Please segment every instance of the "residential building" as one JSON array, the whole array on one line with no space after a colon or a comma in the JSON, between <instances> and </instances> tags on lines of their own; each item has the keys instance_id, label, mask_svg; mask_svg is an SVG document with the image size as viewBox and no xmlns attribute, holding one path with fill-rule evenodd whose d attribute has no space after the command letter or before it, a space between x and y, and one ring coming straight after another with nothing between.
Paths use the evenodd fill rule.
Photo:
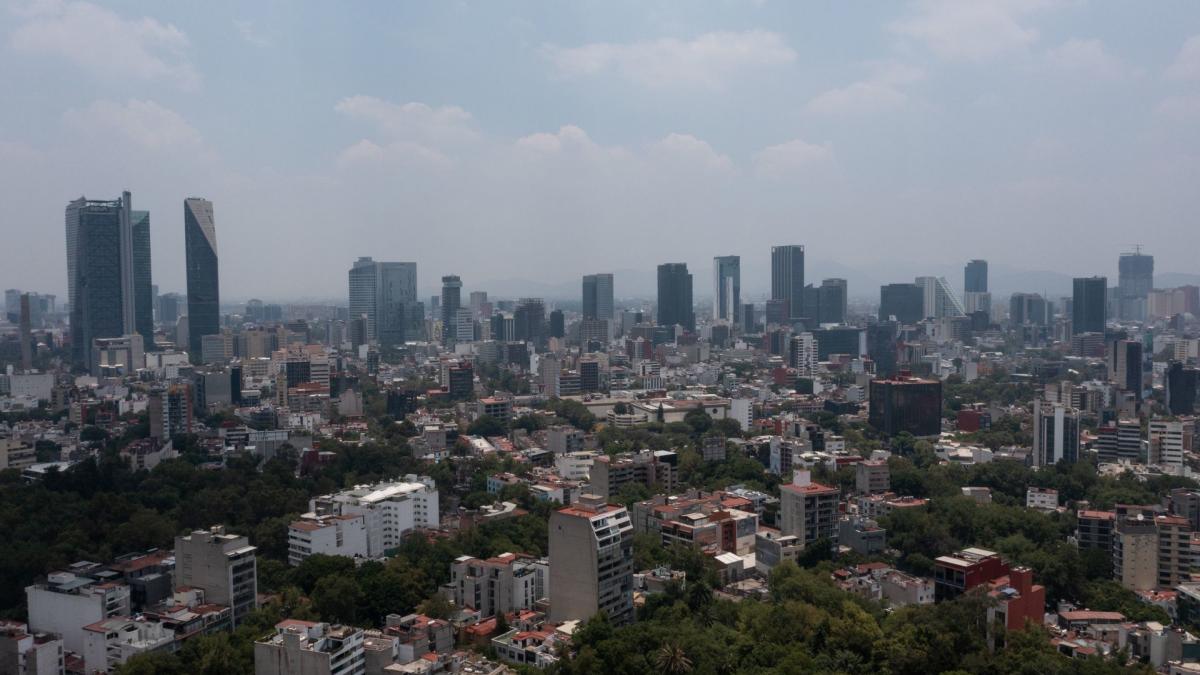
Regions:
<instances>
[{"instance_id":1,"label":"residential building","mask_svg":"<svg viewBox=\"0 0 1200 675\"><path fill-rule=\"evenodd\" d=\"M633 484L641 484L648 487L657 485L660 491L670 495L673 491L677 480L677 455L673 451L645 451L614 456L600 455L595 458L590 474L590 479L592 492L610 500L619 496L626 485Z\"/></svg>"},{"instance_id":2,"label":"residential building","mask_svg":"<svg viewBox=\"0 0 1200 675\"><path fill-rule=\"evenodd\" d=\"M290 565L297 566L307 557L314 554L340 556L365 559L369 556L368 537L365 514L356 514L303 517L289 525L288 534L289 545L288 560Z\"/></svg>"},{"instance_id":3,"label":"residential building","mask_svg":"<svg viewBox=\"0 0 1200 675\"><path fill-rule=\"evenodd\" d=\"M709 493L691 491L677 498L658 495L649 500L635 503L632 508L635 532L653 534L660 538L664 547L679 543L704 549L714 553L727 552L743 555L753 552L758 524L758 516L749 500L732 494L723 492Z\"/></svg>"},{"instance_id":4,"label":"residential building","mask_svg":"<svg viewBox=\"0 0 1200 675\"><path fill-rule=\"evenodd\" d=\"M1183 421L1164 419L1151 419L1148 424L1148 454L1147 463L1182 471L1184 464L1185 430Z\"/></svg>"},{"instance_id":5,"label":"residential building","mask_svg":"<svg viewBox=\"0 0 1200 675\"><path fill-rule=\"evenodd\" d=\"M549 582L547 575L548 565L531 557L510 553L504 553L491 558L483 559L460 555L451 565L450 596L456 607L472 609L478 612L480 620L521 610L532 609L538 601L545 598Z\"/></svg>"},{"instance_id":6,"label":"residential building","mask_svg":"<svg viewBox=\"0 0 1200 675\"><path fill-rule=\"evenodd\" d=\"M818 363L817 356L818 349L817 342L812 333L804 332L792 337L790 341L789 356L789 365L796 370L797 376L811 378L816 376Z\"/></svg>"},{"instance_id":7,"label":"residential building","mask_svg":"<svg viewBox=\"0 0 1200 675\"><path fill-rule=\"evenodd\" d=\"M7 675L64 675L65 670L63 641L58 635L30 631L27 625L21 622L0 620L0 673Z\"/></svg>"},{"instance_id":8,"label":"residential building","mask_svg":"<svg viewBox=\"0 0 1200 675\"><path fill-rule=\"evenodd\" d=\"M1153 519L1140 517L1133 518L1121 518L1116 522L1113 538L1113 564L1114 578L1124 586L1135 591L1158 588L1159 570L1158 546L1159 540L1158 529Z\"/></svg>"},{"instance_id":9,"label":"residential building","mask_svg":"<svg viewBox=\"0 0 1200 675\"><path fill-rule=\"evenodd\" d=\"M104 673L111 672L134 656L154 652L168 652L176 650L175 633L160 622L117 616L98 621L84 626L84 647L82 653L86 673Z\"/></svg>"},{"instance_id":10,"label":"residential building","mask_svg":"<svg viewBox=\"0 0 1200 675\"><path fill-rule=\"evenodd\" d=\"M1026 494L1026 508L1049 511L1057 510L1058 506L1058 491L1051 488L1028 487Z\"/></svg>"},{"instance_id":11,"label":"residential building","mask_svg":"<svg viewBox=\"0 0 1200 675\"><path fill-rule=\"evenodd\" d=\"M890 470L886 460L865 460L855 464L856 480L856 493L861 494L880 494L890 491Z\"/></svg>"},{"instance_id":12,"label":"residential building","mask_svg":"<svg viewBox=\"0 0 1200 675\"><path fill-rule=\"evenodd\" d=\"M1052 466L1061 461L1072 463L1078 460L1080 431L1078 410L1056 403L1052 405L1036 398L1033 404L1034 432L1033 437L1033 463L1035 467Z\"/></svg>"},{"instance_id":13,"label":"residential building","mask_svg":"<svg viewBox=\"0 0 1200 675\"><path fill-rule=\"evenodd\" d=\"M1085 510L1079 510L1076 515L1077 519L1076 540L1080 549L1097 549L1108 552L1112 550L1113 532L1116 520L1116 513L1111 511Z\"/></svg>"},{"instance_id":14,"label":"residential building","mask_svg":"<svg viewBox=\"0 0 1200 675\"><path fill-rule=\"evenodd\" d=\"M938 602L951 599L976 587L1009 574L1010 569L998 553L983 548L968 548L951 555L941 556L935 559L934 578L935 596Z\"/></svg>"},{"instance_id":15,"label":"residential building","mask_svg":"<svg viewBox=\"0 0 1200 675\"><path fill-rule=\"evenodd\" d=\"M6 438L0 437L0 470L10 469L23 470L38 462L35 447L17 438Z\"/></svg>"},{"instance_id":16,"label":"residential building","mask_svg":"<svg viewBox=\"0 0 1200 675\"><path fill-rule=\"evenodd\" d=\"M993 626L1003 626L1006 631L1018 631L1024 629L1027 624L1042 627L1046 605L1046 598L1044 586L1033 583L1033 571L1027 567L1015 567L1004 576L990 581L991 589L989 593L992 602L987 611L987 624L989 628L989 640L994 647L1000 642L1003 636L992 631Z\"/></svg>"},{"instance_id":17,"label":"residential building","mask_svg":"<svg viewBox=\"0 0 1200 675\"><path fill-rule=\"evenodd\" d=\"M199 198L189 198L184 201L184 216L188 318L188 349L193 363L199 362L202 354L202 337L220 333L219 279L217 245L212 202Z\"/></svg>"},{"instance_id":18,"label":"residential building","mask_svg":"<svg viewBox=\"0 0 1200 675\"><path fill-rule=\"evenodd\" d=\"M277 624L275 632L254 644L255 675L359 675L365 672L364 632L358 628L288 619Z\"/></svg>"},{"instance_id":19,"label":"residential building","mask_svg":"<svg viewBox=\"0 0 1200 675\"><path fill-rule=\"evenodd\" d=\"M836 488L812 482L809 471L795 469L791 483L780 486L781 494L780 512L781 534L796 536L806 547L820 539L827 539L836 544L838 534L837 525L840 491Z\"/></svg>"},{"instance_id":20,"label":"residential building","mask_svg":"<svg viewBox=\"0 0 1200 675\"><path fill-rule=\"evenodd\" d=\"M439 523L439 507L438 492L432 478L407 474L401 481L387 481L371 485L359 485L347 490L314 498L310 502L310 513L305 517L343 516L360 514L364 516L367 535L367 558L382 558L389 550L399 547L405 537L418 528L437 528Z\"/></svg>"},{"instance_id":21,"label":"residential building","mask_svg":"<svg viewBox=\"0 0 1200 675\"><path fill-rule=\"evenodd\" d=\"M188 535L175 537L176 565L174 571L174 585L203 588L207 602L230 606L233 625L237 627L257 606L257 578L256 547L250 545L247 537L226 533L223 526L215 526L207 530L197 530Z\"/></svg>"},{"instance_id":22,"label":"residential building","mask_svg":"<svg viewBox=\"0 0 1200 675\"><path fill-rule=\"evenodd\" d=\"M632 586L633 582L633 529L628 512L624 507L608 504L603 496L583 495L577 504L552 512L549 523L550 593L550 621L588 620L602 610L611 622L618 625L632 622L634 618Z\"/></svg>"},{"instance_id":23,"label":"residential building","mask_svg":"<svg viewBox=\"0 0 1200 675\"><path fill-rule=\"evenodd\" d=\"M1103 425L1097 429L1094 447L1101 462L1141 462L1146 454L1143 449L1142 434L1140 421L1133 419L1125 419Z\"/></svg>"},{"instance_id":24,"label":"residential building","mask_svg":"<svg viewBox=\"0 0 1200 675\"><path fill-rule=\"evenodd\" d=\"M84 574L71 571L57 571L48 575L45 581L26 587L26 594L29 629L36 633L50 633L62 636L63 646L68 651L82 653L85 645L84 626L107 618L130 615L130 587L124 583L112 581L101 582ZM73 568L92 567L90 563L77 563Z\"/></svg>"},{"instance_id":25,"label":"residential building","mask_svg":"<svg viewBox=\"0 0 1200 675\"><path fill-rule=\"evenodd\" d=\"M804 549L804 543L802 539L793 535L783 535L777 530L762 528L756 533L755 542L755 559L756 571L765 576L769 576L770 571L779 564L788 560L795 561Z\"/></svg>"}]
</instances>

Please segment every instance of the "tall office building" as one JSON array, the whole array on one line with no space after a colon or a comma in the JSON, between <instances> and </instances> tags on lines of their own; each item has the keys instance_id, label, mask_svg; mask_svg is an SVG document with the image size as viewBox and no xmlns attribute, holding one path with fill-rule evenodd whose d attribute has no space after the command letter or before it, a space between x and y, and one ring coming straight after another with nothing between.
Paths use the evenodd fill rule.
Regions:
<instances>
[{"instance_id":1,"label":"tall office building","mask_svg":"<svg viewBox=\"0 0 1200 675\"><path fill-rule=\"evenodd\" d=\"M658 266L657 323L661 326L669 326L680 325L691 332L695 330L692 276L688 271L686 263L666 263Z\"/></svg>"},{"instance_id":2,"label":"tall office building","mask_svg":"<svg viewBox=\"0 0 1200 675\"><path fill-rule=\"evenodd\" d=\"M772 299L785 301L785 315L790 321L806 317L803 304L804 282L804 266L805 250L803 245L785 245L772 247L771 252L771 271Z\"/></svg>"},{"instance_id":3,"label":"tall office building","mask_svg":"<svg viewBox=\"0 0 1200 675\"><path fill-rule=\"evenodd\" d=\"M740 305L740 257L734 255L713 257L713 320L732 323L736 322L737 309Z\"/></svg>"},{"instance_id":4,"label":"tall office building","mask_svg":"<svg viewBox=\"0 0 1200 675\"><path fill-rule=\"evenodd\" d=\"M559 623L570 620L587 620L603 610L609 621L617 625L631 623L634 619L633 594L633 528L628 511L622 506L607 504L604 498L590 494L581 496L577 503L551 513L549 524L550 594L550 620Z\"/></svg>"},{"instance_id":5,"label":"tall office building","mask_svg":"<svg viewBox=\"0 0 1200 675\"><path fill-rule=\"evenodd\" d=\"M941 433L942 397L942 381L935 379L923 379L901 374L888 379L872 379L869 383L869 423L878 431L890 437L906 431L914 436L935 436Z\"/></svg>"},{"instance_id":6,"label":"tall office building","mask_svg":"<svg viewBox=\"0 0 1200 675\"><path fill-rule=\"evenodd\" d=\"M188 348L191 360L196 363L201 360L203 336L219 334L220 330L218 256L212 202L199 198L189 198L184 201L185 243L189 341Z\"/></svg>"},{"instance_id":7,"label":"tall office building","mask_svg":"<svg viewBox=\"0 0 1200 675\"><path fill-rule=\"evenodd\" d=\"M1200 388L1200 369L1186 367L1181 361L1171 361L1168 366L1165 378L1166 401L1168 409L1171 415L1190 415L1194 413L1198 388Z\"/></svg>"},{"instance_id":8,"label":"tall office building","mask_svg":"<svg viewBox=\"0 0 1200 675\"><path fill-rule=\"evenodd\" d=\"M1072 310L1072 330L1073 334L1090 333L1104 333L1107 317L1107 278L1102 276L1094 276L1089 278L1074 278L1073 283Z\"/></svg>"},{"instance_id":9,"label":"tall office building","mask_svg":"<svg viewBox=\"0 0 1200 675\"><path fill-rule=\"evenodd\" d=\"M924 318L924 288L916 284L888 284L881 287L879 317L880 321L889 321L892 316L901 324L915 324Z\"/></svg>"},{"instance_id":10,"label":"tall office building","mask_svg":"<svg viewBox=\"0 0 1200 675\"><path fill-rule=\"evenodd\" d=\"M71 307L70 325L72 360L76 367L92 368L92 346L95 339L140 334L144 344L153 342L153 317L148 213L131 211L131 194L126 190L120 199L108 201L88 200L82 197L69 203L65 212L68 277L68 294ZM139 309L139 298L146 306Z\"/></svg>"},{"instance_id":11,"label":"tall office building","mask_svg":"<svg viewBox=\"0 0 1200 675\"><path fill-rule=\"evenodd\" d=\"M417 300L417 262L377 262L377 289L375 295L375 309L377 337L382 346L389 347L420 339L423 325L424 308Z\"/></svg>"},{"instance_id":12,"label":"tall office building","mask_svg":"<svg viewBox=\"0 0 1200 675\"><path fill-rule=\"evenodd\" d=\"M521 298L513 312L515 339L519 341L526 341L537 347L544 345L547 331L547 320L544 300L540 298Z\"/></svg>"},{"instance_id":13,"label":"tall office building","mask_svg":"<svg viewBox=\"0 0 1200 675\"><path fill-rule=\"evenodd\" d=\"M945 278L938 277L924 276L915 278L915 282L922 290L922 317L938 319L948 317L957 317L965 315L965 308L959 299L953 292Z\"/></svg>"},{"instance_id":14,"label":"tall office building","mask_svg":"<svg viewBox=\"0 0 1200 675\"><path fill-rule=\"evenodd\" d=\"M847 315L848 291L847 280L838 278L824 279L818 290L819 303L818 322L822 324L845 323Z\"/></svg>"},{"instance_id":15,"label":"tall office building","mask_svg":"<svg viewBox=\"0 0 1200 675\"><path fill-rule=\"evenodd\" d=\"M1048 325L1049 319L1046 302L1039 293L1014 293L1010 299L1010 323L1015 326L1020 326L1028 324L1043 326Z\"/></svg>"},{"instance_id":16,"label":"tall office building","mask_svg":"<svg viewBox=\"0 0 1200 675\"><path fill-rule=\"evenodd\" d=\"M582 312L584 320L607 320L611 323L614 317L613 312L613 275L609 273L583 275L582 286Z\"/></svg>"},{"instance_id":17,"label":"tall office building","mask_svg":"<svg viewBox=\"0 0 1200 675\"><path fill-rule=\"evenodd\" d=\"M1034 425L1032 461L1035 467L1052 466L1060 461L1072 463L1078 460L1080 435L1079 414L1077 410L1055 403L1048 403L1036 398L1033 405Z\"/></svg>"},{"instance_id":18,"label":"tall office building","mask_svg":"<svg viewBox=\"0 0 1200 675\"><path fill-rule=\"evenodd\" d=\"M377 303L378 281L378 267L371 257L360 257L353 265L348 274L349 282L349 316L352 321L361 319L365 320L365 334L362 339L368 341L377 339Z\"/></svg>"},{"instance_id":19,"label":"tall office building","mask_svg":"<svg viewBox=\"0 0 1200 675\"><path fill-rule=\"evenodd\" d=\"M452 344L456 335L456 326L458 311L461 307L461 293L462 283L460 278L456 275L442 276L441 312L443 344Z\"/></svg>"},{"instance_id":20,"label":"tall office building","mask_svg":"<svg viewBox=\"0 0 1200 675\"><path fill-rule=\"evenodd\" d=\"M1143 344L1136 340L1115 340L1109 344L1108 356L1109 380L1121 390L1133 393L1137 399L1141 401L1143 390Z\"/></svg>"},{"instance_id":21,"label":"tall office building","mask_svg":"<svg viewBox=\"0 0 1200 675\"><path fill-rule=\"evenodd\" d=\"M1149 294L1153 290L1154 256L1142 254L1139 247L1138 252L1121 254L1119 258L1119 273L1117 291L1117 310L1119 319L1141 321L1146 319Z\"/></svg>"},{"instance_id":22,"label":"tall office building","mask_svg":"<svg viewBox=\"0 0 1200 675\"><path fill-rule=\"evenodd\" d=\"M968 262L964 271L964 293L984 293L988 292L988 262L985 260L976 259Z\"/></svg>"}]
</instances>

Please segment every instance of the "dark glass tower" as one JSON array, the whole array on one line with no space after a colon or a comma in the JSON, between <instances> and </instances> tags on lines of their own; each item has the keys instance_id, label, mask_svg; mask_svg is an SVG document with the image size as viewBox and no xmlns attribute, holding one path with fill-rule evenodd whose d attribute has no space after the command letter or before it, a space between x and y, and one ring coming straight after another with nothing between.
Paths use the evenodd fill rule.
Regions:
<instances>
[{"instance_id":1,"label":"dark glass tower","mask_svg":"<svg viewBox=\"0 0 1200 675\"><path fill-rule=\"evenodd\" d=\"M848 286L846 279L833 278L823 280L819 290L819 313L818 320L821 324L846 323Z\"/></svg>"},{"instance_id":2,"label":"dark glass tower","mask_svg":"<svg viewBox=\"0 0 1200 675\"><path fill-rule=\"evenodd\" d=\"M88 200L83 197L68 203L65 216L69 300L71 305L70 333L72 362L77 367L91 370L92 346L94 339L117 337L138 333L142 334L146 343L153 341L151 270L148 213L130 211L131 195L125 191L120 199L109 201ZM144 307L139 308L140 299L144 299Z\"/></svg>"},{"instance_id":3,"label":"dark glass tower","mask_svg":"<svg viewBox=\"0 0 1200 675\"><path fill-rule=\"evenodd\" d=\"M460 278L456 275L442 276L442 284L441 307L443 344L450 344L454 342L456 337L457 315L461 305L461 293L462 283Z\"/></svg>"},{"instance_id":4,"label":"dark glass tower","mask_svg":"<svg viewBox=\"0 0 1200 675\"><path fill-rule=\"evenodd\" d=\"M584 319L591 320L606 320L611 322L614 318L613 311L613 275L608 273L585 275L582 281L582 314Z\"/></svg>"},{"instance_id":5,"label":"dark glass tower","mask_svg":"<svg viewBox=\"0 0 1200 675\"><path fill-rule=\"evenodd\" d=\"M975 259L968 262L965 267L964 276L964 291L968 293L984 293L988 292L988 264L986 260Z\"/></svg>"},{"instance_id":6,"label":"dark glass tower","mask_svg":"<svg viewBox=\"0 0 1200 675\"><path fill-rule=\"evenodd\" d=\"M1105 329L1107 302L1107 278L1100 276L1086 278L1074 278L1073 283L1072 314L1072 330L1074 334L1089 333L1103 333Z\"/></svg>"},{"instance_id":7,"label":"dark glass tower","mask_svg":"<svg viewBox=\"0 0 1200 675\"><path fill-rule=\"evenodd\" d=\"M879 317L880 321L888 321L893 315L900 324L912 324L921 321L924 317L924 291L922 287L916 284L899 283L881 286Z\"/></svg>"},{"instance_id":8,"label":"dark glass tower","mask_svg":"<svg viewBox=\"0 0 1200 675\"><path fill-rule=\"evenodd\" d=\"M136 332L143 337L144 349L151 351L154 347L154 293L152 281L150 222L149 211L131 211L131 228L133 248L133 266L135 307L134 316Z\"/></svg>"},{"instance_id":9,"label":"dark glass tower","mask_svg":"<svg viewBox=\"0 0 1200 675\"><path fill-rule=\"evenodd\" d=\"M219 289L217 245L212 203L202 198L187 198L184 203L188 323L188 349L192 362L197 363L201 358L203 336L218 334L220 330Z\"/></svg>"},{"instance_id":10,"label":"dark glass tower","mask_svg":"<svg viewBox=\"0 0 1200 675\"><path fill-rule=\"evenodd\" d=\"M805 317L803 299L805 283L804 278L804 246L800 245L773 246L771 250L772 261L771 266L772 299L785 301L786 318L793 320Z\"/></svg>"},{"instance_id":11,"label":"dark glass tower","mask_svg":"<svg viewBox=\"0 0 1200 675\"><path fill-rule=\"evenodd\" d=\"M735 255L715 257L713 269L713 318L718 321L736 322L738 309L741 305L740 298L740 257Z\"/></svg>"},{"instance_id":12,"label":"dark glass tower","mask_svg":"<svg viewBox=\"0 0 1200 675\"><path fill-rule=\"evenodd\" d=\"M686 263L666 263L658 266L657 295L657 325L662 326L680 325L690 331L695 331L695 321L693 297L693 277L688 271Z\"/></svg>"}]
</instances>

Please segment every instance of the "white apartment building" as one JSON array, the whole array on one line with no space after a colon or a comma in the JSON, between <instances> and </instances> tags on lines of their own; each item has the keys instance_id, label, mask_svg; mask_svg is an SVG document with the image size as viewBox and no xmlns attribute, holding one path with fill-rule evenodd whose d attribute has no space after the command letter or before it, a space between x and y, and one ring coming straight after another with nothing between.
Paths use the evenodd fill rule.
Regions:
<instances>
[{"instance_id":1,"label":"white apartment building","mask_svg":"<svg viewBox=\"0 0 1200 675\"><path fill-rule=\"evenodd\" d=\"M1058 505L1058 491L1054 489L1048 488L1028 487L1026 495L1026 508L1051 511L1057 509Z\"/></svg>"},{"instance_id":2,"label":"white apartment building","mask_svg":"<svg viewBox=\"0 0 1200 675\"><path fill-rule=\"evenodd\" d=\"M63 642L57 635L31 632L24 623L12 621L0 621L0 673L11 673L19 675L63 675L65 668Z\"/></svg>"},{"instance_id":3,"label":"white apartment building","mask_svg":"<svg viewBox=\"0 0 1200 675\"><path fill-rule=\"evenodd\" d=\"M519 610L533 608L536 602L546 596L538 594L547 587L548 567L545 562L511 553L504 553L492 558L480 559L469 556L460 556L451 565L450 595L457 607L476 609L482 619Z\"/></svg>"},{"instance_id":4,"label":"white apartment building","mask_svg":"<svg viewBox=\"0 0 1200 675\"><path fill-rule=\"evenodd\" d=\"M289 619L277 624L275 634L255 643L255 675L361 675L365 670L364 635L362 630L357 628Z\"/></svg>"},{"instance_id":5,"label":"white apartment building","mask_svg":"<svg viewBox=\"0 0 1200 675\"><path fill-rule=\"evenodd\" d=\"M36 633L55 633L62 636L64 649L81 654L85 646L84 626L116 616L128 616L130 612L130 589L125 583L101 583L91 578L77 575L67 570L49 574L45 583L32 585L26 588L29 624L30 630Z\"/></svg>"},{"instance_id":6,"label":"white apartment building","mask_svg":"<svg viewBox=\"0 0 1200 675\"><path fill-rule=\"evenodd\" d=\"M175 634L161 623L132 619L125 617L113 617L84 626L84 647L82 652L86 673L104 673L112 671L136 655L156 651L170 651L174 649Z\"/></svg>"},{"instance_id":7,"label":"white apartment building","mask_svg":"<svg viewBox=\"0 0 1200 675\"><path fill-rule=\"evenodd\" d=\"M611 622L618 625L632 622L634 618L633 597L633 528L628 511L623 507L606 503L604 498L594 495L583 495L578 503L551 513L549 525L550 589L550 620L555 623L571 620L586 620L603 610Z\"/></svg>"},{"instance_id":8,"label":"white apartment building","mask_svg":"<svg viewBox=\"0 0 1200 675\"><path fill-rule=\"evenodd\" d=\"M189 586L203 589L208 602L229 606L232 610L232 622L235 627L257 607L257 574L256 547L250 545L246 537L226 533L223 526L215 526L207 530L198 530L175 539L176 566L174 572L175 586Z\"/></svg>"},{"instance_id":9,"label":"white apartment building","mask_svg":"<svg viewBox=\"0 0 1200 675\"><path fill-rule=\"evenodd\" d=\"M365 559L369 554L366 516L360 513L356 514L321 516L308 514L290 524L288 536L289 542L288 563L293 566L297 566L307 557L314 554L331 555Z\"/></svg>"},{"instance_id":10,"label":"white apartment building","mask_svg":"<svg viewBox=\"0 0 1200 675\"><path fill-rule=\"evenodd\" d=\"M555 469L562 478L568 480L587 480L595 460L599 453L594 451L584 451L559 455L555 456Z\"/></svg>"},{"instance_id":11,"label":"white apartment building","mask_svg":"<svg viewBox=\"0 0 1200 675\"><path fill-rule=\"evenodd\" d=\"M1180 421L1173 421L1162 419L1154 419L1149 422L1148 433L1149 441L1148 464L1181 469L1184 463L1184 423Z\"/></svg>"},{"instance_id":12,"label":"white apartment building","mask_svg":"<svg viewBox=\"0 0 1200 675\"><path fill-rule=\"evenodd\" d=\"M400 481L384 482L373 485L360 485L348 490L315 498L310 501L310 512L304 518L312 518L335 515L339 516L359 514L364 515L367 540L367 557L374 558L385 556L386 551L398 547L406 536L418 528L437 528L439 524L439 500L436 486L432 478L409 474Z\"/></svg>"}]
</instances>

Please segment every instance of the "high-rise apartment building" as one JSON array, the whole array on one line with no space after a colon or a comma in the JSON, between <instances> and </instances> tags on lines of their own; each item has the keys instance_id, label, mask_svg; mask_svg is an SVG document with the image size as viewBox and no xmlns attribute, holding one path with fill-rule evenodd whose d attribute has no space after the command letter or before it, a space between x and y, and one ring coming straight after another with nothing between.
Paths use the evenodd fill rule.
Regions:
<instances>
[{"instance_id":1,"label":"high-rise apartment building","mask_svg":"<svg viewBox=\"0 0 1200 675\"><path fill-rule=\"evenodd\" d=\"M613 310L613 275L609 273L583 275L582 286L582 312L584 320L606 320L611 323L614 317Z\"/></svg>"},{"instance_id":2,"label":"high-rise apartment building","mask_svg":"<svg viewBox=\"0 0 1200 675\"><path fill-rule=\"evenodd\" d=\"M901 324L914 324L924 319L924 288L916 284L895 283L881 286L879 316L880 322L889 321L892 317Z\"/></svg>"},{"instance_id":3,"label":"high-rise apartment building","mask_svg":"<svg viewBox=\"0 0 1200 675\"><path fill-rule=\"evenodd\" d=\"M1051 404L1038 399L1033 404L1034 427L1033 442L1033 463L1035 467L1052 466L1060 461L1075 462L1079 457L1080 424L1078 410L1059 404Z\"/></svg>"},{"instance_id":4,"label":"high-rise apartment building","mask_svg":"<svg viewBox=\"0 0 1200 675\"><path fill-rule=\"evenodd\" d=\"M1074 278L1073 283L1072 310L1072 332L1075 334L1104 332L1107 319L1107 277L1095 276L1088 278Z\"/></svg>"},{"instance_id":5,"label":"high-rise apartment building","mask_svg":"<svg viewBox=\"0 0 1200 675\"><path fill-rule=\"evenodd\" d=\"M1147 460L1149 464L1181 470L1184 464L1184 453L1185 439L1184 422L1176 420L1164 419L1151 419L1148 424L1148 456Z\"/></svg>"},{"instance_id":6,"label":"high-rise apartment building","mask_svg":"<svg viewBox=\"0 0 1200 675\"><path fill-rule=\"evenodd\" d=\"M550 589L550 621L586 620L603 610L609 621L618 625L632 622L634 618L633 597L633 527L627 508L606 503L605 498L594 495L582 495L577 503L551 513L549 524Z\"/></svg>"},{"instance_id":7,"label":"high-rise apartment building","mask_svg":"<svg viewBox=\"0 0 1200 675\"><path fill-rule=\"evenodd\" d=\"M737 309L740 305L740 257L735 255L713 257L713 318L717 321L732 323L736 322Z\"/></svg>"},{"instance_id":8,"label":"high-rise apartment building","mask_svg":"<svg viewBox=\"0 0 1200 675\"><path fill-rule=\"evenodd\" d=\"M771 269L772 299L784 301L785 318L790 321L804 318L806 309L803 305L803 299L805 283L804 269L805 263L805 250L803 245L784 245L771 247Z\"/></svg>"},{"instance_id":9,"label":"high-rise apartment building","mask_svg":"<svg viewBox=\"0 0 1200 675\"><path fill-rule=\"evenodd\" d=\"M131 194L125 191L120 199L109 201L88 200L82 197L69 203L65 215L68 273L68 294L71 307L70 328L72 361L76 367L92 369L93 342L98 338L114 338L129 335L141 335L144 345L153 343L153 297L150 274L149 213L131 211ZM139 297L147 306L139 310Z\"/></svg>"},{"instance_id":10,"label":"high-rise apartment building","mask_svg":"<svg viewBox=\"0 0 1200 675\"><path fill-rule=\"evenodd\" d=\"M197 530L188 535L175 537L175 587L186 586L203 588L207 602L229 606L232 610L232 622L237 627L257 606L257 584L256 549L245 536L227 534L221 525L205 530Z\"/></svg>"},{"instance_id":11,"label":"high-rise apartment building","mask_svg":"<svg viewBox=\"0 0 1200 675\"><path fill-rule=\"evenodd\" d=\"M964 270L964 293L984 293L988 292L988 264L987 260L975 259L967 263Z\"/></svg>"},{"instance_id":12,"label":"high-rise apartment building","mask_svg":"<svg viewBox=\"0 0 1200 675\"><path fill-rule=\"evenodd\" d=\"M202 354L202 336L218 334L220 329L218 255L212 202L199 198L189 198L184 201L185 246L188 317L188 349L192 362L199 362Z\"/></svg>"},{"instance_id":13,"label":"high-rise apartment building","mask_svg":"<svg viewBox=\"0 0 1200 675\"><path fill-rule=\"evenodd\" d=\"M658 266L657 323L661 326L670 326L679 325L690 331L696 330L693 297L693 279L685 263L666 263Z\"/></svg>"},{"instance_id":14,"label":"high-rise apartment building","mask_svg":"<svg viewBox=\"0 0 1200 675\"><path fill-rule=\"evenodd\" d=\"M791 484L780 485L780 531L782 535L795 537L806 546L820 539L829 539L836 546L838 531L838 504L840 497L840 489L812 482L808 470L796 470Z\"/></svg>"},{"instance_id":15,"label":"high-rise apartment building","mask_svg":"<svg viewBox=\"0 0 1200 675\"><path fill-rule=\"evenodd\" d=\"M789 365L796 370L798 376L810 378L816 376L818 360L818 348L817 341L812 333L806 332L794 335L790 340L789 359Z\"/></svg>"},{"instance_id":16,"label":"high-rise apartment building","mask_svg":"<svg viewBox=\"0 0 1200 675\"><path fill-rule=\"evenodd\" d=\"M460 278L456 275L442 276L442 291L440 304L441 308L443 344L453 344L457 334L457 321L458 311L461 307L461 293L462 283Z\"/></svg>"}]
</instances>

